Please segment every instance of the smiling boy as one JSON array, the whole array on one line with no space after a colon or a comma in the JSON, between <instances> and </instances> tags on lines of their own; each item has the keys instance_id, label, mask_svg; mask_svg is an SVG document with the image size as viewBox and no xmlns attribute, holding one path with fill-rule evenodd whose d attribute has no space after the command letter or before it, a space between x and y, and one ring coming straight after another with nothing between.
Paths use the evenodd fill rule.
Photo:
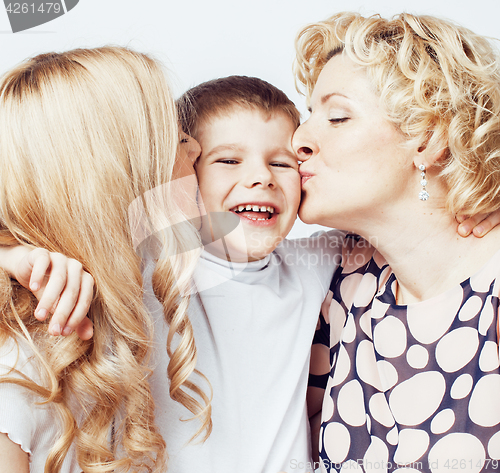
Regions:
<instances>
[{"instance_id":1,"label":"smiling boy","mask_svg":"<svg viewBox=\"0 0 500 473\"><path fill-rule=\"evenodd\" d=\"M292 136L299 123L299 113L285 94L266 82L255 78L233 76L204 83L188 91L178 102L183 129L200 143L202 150L195 167L199 183L199 192L206 212L231 212L239 217L241 224L221 241L206 245L194 276L198 292L191 300L190 312L198 353L197 367L209 380L213 389L212 411L213 431L205 443L188 443L198 428L197 422L180 423L179 419L189 418L191 413L170 399L166 378L167 354L157 349L156 367L150 382L157 406L157 421L168 446L170 471L182 473L199 472L212 473L303 473L312 471L308 418L305 402L311 345L321 305L327 293L329 282L338 264L344 233L334 231L317 238L288 241L284 239L295 222L300 201L300 178L297 159L291 147ZM160 319L156 332L159 346L164 346L168 330ZM161 311L152 292L147 291L146 303L152 312Z\"/></svg>"},{"instance_id":2,"label":"smiling boy","mask_svg":"<svg viewBox=\"0 0 500 473\"><path fill-rule=\"evenodd\" d=\"M236 108L226 115L203 121L199 128L196 136L202 148L202 153L196 165L196 170L200 192L206 209L211 212L232 212L239 216L243 229L245 238L229 235L226 242L239 251L240 261L253 261L261 259L270 254L289 232L295 222L300 199L300 177L298 173L298 161L291 148L291 137L296 127L294 122L283 113L278 112L266 117L261 111L241 108Z\"/></svg>"}]
</instances>

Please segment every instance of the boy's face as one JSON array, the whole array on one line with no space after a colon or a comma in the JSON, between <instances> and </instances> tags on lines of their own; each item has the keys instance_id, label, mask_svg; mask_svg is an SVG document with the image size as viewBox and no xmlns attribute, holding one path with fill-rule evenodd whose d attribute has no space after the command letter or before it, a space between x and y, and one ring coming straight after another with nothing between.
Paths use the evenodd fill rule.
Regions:
<instances>
[{"instance_id":1,"label":"boy's face","mask_svg":"<svg viewBox=\"0 0 500 473\"><path fill-rule=\"evenodd\" d=\"M282 113L276 113L268 117L258 110L236 108L226 114L213 117L200 125L197 137L203 150L196 166L200 192L207 212L231 212L239 216L242 225L244 237L236 231L231 233L225 238L225 243L234 251L230 251L232 261L251 261L261 259L273 251L279 242L288 234L296 219L301 193L298 161L291 145L292 136L295 130L292 120ZM235 258L235 253L241 256Z\"/></svg>"}]
</instances>

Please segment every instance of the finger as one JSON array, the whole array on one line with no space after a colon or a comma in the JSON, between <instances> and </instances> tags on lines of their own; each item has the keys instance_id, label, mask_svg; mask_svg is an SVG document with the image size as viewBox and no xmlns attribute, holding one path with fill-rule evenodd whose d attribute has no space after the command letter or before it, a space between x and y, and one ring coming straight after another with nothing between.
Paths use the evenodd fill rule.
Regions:
<instances>
[{"instance_id":1,"label":"finger","mask_svg":"<svg viewBox=\"0 0 500 473\"><path fill-rule=\"evenodd\" d=\"M49 312L54 312L55 307L58 305L60 297L66 286L68 278L68 268L69 260L63 255L52 253L51 258L51 268L49 277L47 282L43 282L40 290L43 291L35 312L35 317L40 320L44 320ZM38 293L34 295L38 297Z\"/></svg>"},{"instance_id":2,"label":"finger","mask_svg":"<svg viewBox=\"0 0 500 473\"><path fill-rule=\"evenodd\" d=\"M44 284L45 286L45 278L51 264L51 259L50 254L46 249L38 248L29 253L27 259L28 265L25 270L26 277L29 277L29 288L32 292L36 292L41 289ZM31 270L31 275L26 274Z\"/></svg>"},{"instance_id":3,"label":"finger","mask_svg":"<svg viewBox=\"0 0 500 473\"><path fill-rule=\"evenodd\" d=\"M93 325L89 318L85 317L82 322L78 326L75 331L78 337L83 340L88 340L92 338L93 334Z\"/></svg>"},{"instance_id":4,"label":"finger","mask_svg":"<svg viewBox=\"0 0 500 473\"><path fill-rule=\"evenodd\" d=\"M49 325L49 332L56 335L62 333L62 331L66 325L69 318L77 305L80 294L84 271L80 262L68 258L67 263L66 283L59 295L59 299L52 309L53 315ZM47 285L47 290L49 286Z\"/></svg>"},{"instance_id":5,"label":"finger","mask_svg":"<svg viewBox=\"0 0 500 473\"><path fill-rule=\"evenodd\" d=\"M466 237L470 235L475 227L481 222L485 219L485 214L479 214L469 217L461 223L458 227L458 232L461 236Z\"/></svg>"},{"instance_id":6,"label":"finger","mask_svg":"<svg viewBox=\"0 0 500 473\"><path fill-rule=\"evenodd\" d=\"M489 215L477 225L474 227L473 232L474 236L478 237L482 237L488 233L493 228L500 224L500 211L497 210Z\"/></svg>"},{"instance_id":7,"label":"finger","mask_svg":"<svg viewBox=\"0 0 500 473\"><path fill-rule=\"evenodd\" d=\"M463 215L459 214L461 215L456 215L455 218L458 222L459 224L465 221L468 217L469 216Z\"/></svg>"},{"instance_id":8,"label":"finger","mask_svg":"<svg viewBox=\"0 0 500 473\"><path fill-rule=\"evenodd\" d=\"M92 336L92 323L86 317L93 299L94 293L94 282L93 277L89 274L83 271L78 299L72 311L64 325L60 325L63 329L61 334L65 336L69 335L75 331L87 334L89 330L88 322L90 322L90 334L88 338L81 338L86 340ZM55 318L59 310L57 310L54 316ZM84 323L83 327L79 328L82 323Z\"/></svg>"}]
</instances>

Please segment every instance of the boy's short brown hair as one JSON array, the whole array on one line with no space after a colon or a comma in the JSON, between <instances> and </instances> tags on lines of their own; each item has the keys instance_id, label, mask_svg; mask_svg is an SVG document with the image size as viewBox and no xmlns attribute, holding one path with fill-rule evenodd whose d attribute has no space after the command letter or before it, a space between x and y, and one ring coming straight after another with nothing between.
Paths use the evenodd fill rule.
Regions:
<instances>
[{"instance_id":1,"label":"boy's short brown hair","mask_svg":"<svg viewBox=\"0 0 500 473\"><path fill-rule=\"evenodd\" d=\"M300 114L293 102L279 89L267 82L259 78L243 76L230 76L224 78L220 78L205 82L186 91L177 101L177 105L180 123L183 131L196 138L197 131L200 124L211 117L223 115L235 108L255 109L269 115L276 113L282 113L290 118L297 128L300 124Z\"/></svg>"}]
</instances>

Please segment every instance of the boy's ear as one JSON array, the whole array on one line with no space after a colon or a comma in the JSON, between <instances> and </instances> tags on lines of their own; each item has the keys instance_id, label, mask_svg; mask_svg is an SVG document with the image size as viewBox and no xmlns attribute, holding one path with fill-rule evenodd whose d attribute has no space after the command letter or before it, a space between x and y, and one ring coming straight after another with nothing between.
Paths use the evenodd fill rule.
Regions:
<instances>
[{"instance_id":1,"label":"boy's ear","mask_svg":"<svg viewBox=\"0 0 500 473\"><path fill-rule=\"evenodd\" d=\"M432 131L428 133L427 137L423 143L418 147L415 154L414 163L417 168L421 163L428 167L441 164L448 157L449 151L447 139L443 136Z\"/></svg>"}]
</instances>

